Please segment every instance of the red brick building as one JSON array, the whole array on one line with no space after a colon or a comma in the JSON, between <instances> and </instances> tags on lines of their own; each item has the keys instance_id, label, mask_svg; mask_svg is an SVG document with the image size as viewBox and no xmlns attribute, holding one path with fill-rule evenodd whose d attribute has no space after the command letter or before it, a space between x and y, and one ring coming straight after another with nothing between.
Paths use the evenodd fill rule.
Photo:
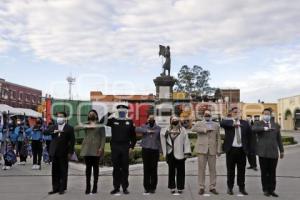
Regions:
<instances>
[{"instance_id":1,"label":"red brick building","mask_svg":"<svg viewBox=\"0 0 300 200\"><path fill-rule=\"evenodd\" d=\"M0 104L5 104L14 107L27 108L35 110L37 110L37 106L41 104L42 92L43 91L24 86L9 82L5 81L5 80L0 78Z\"/></svg>"}]
</instances>

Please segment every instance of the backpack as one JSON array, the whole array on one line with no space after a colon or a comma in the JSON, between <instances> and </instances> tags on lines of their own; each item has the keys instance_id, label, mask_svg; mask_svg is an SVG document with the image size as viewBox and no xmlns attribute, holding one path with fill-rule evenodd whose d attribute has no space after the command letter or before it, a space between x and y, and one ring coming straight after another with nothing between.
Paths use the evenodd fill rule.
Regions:
<instances>
[{"instance_id":1,"label":"backpack","mask_svg":"<svg viewBox=\"0 0 300 200\"><path fill-rule=\"evenodd\" d=\"M13 150L8 150L4 155L4 157L5 161L13 165L14 164L17 162L17 158L16 155Z\"/></svg>"}]
</instances>

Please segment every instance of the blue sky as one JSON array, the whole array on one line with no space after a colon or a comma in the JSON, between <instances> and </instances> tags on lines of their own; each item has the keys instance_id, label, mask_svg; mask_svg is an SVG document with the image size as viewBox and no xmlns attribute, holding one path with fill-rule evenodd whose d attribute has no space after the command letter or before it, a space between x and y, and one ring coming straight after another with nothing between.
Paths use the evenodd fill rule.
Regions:
<instances>
[{"instance_id":1,"label":"blue sky","mask_svg":"<svg viewBox=\"0 0 300 200\"><path fill-rule=\"evenodd\" d=\"M89 99L89 90L100 90L107 94L147 94L156 92L152 79L161 73L162 60L158 55L158 44L171 45L172 63L171 73L175 76L182 65L186 64L190 66L199 65L211 72L210 86L225 88L241 88L241 99L246 102L255 102L259 99L271 102L276 102L278 98L300 94L300 19L300 1L259 0L229 0L225 2L217 0L160 0L146 1L92 0L88 1L80 0L27 0L0 1L0 77L8 81L26 85L40 89L45 93L49 93L58 98L67 98L68 92L66 77L71 74L77 79L74 89L73 96L77 99Z\"/></svg>"}]
</instances>

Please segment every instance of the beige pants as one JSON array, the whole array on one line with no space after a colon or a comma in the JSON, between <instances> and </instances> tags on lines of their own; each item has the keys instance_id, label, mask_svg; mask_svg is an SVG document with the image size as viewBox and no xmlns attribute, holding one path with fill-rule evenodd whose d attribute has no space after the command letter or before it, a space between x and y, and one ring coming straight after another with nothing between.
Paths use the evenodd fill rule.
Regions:
<instances>
[{"instance_id":1,"label":"beige pants","mask_svg":"<svg viewBox=\"0 0 300 200\"><path fill-rule=\"evenodd\" d=\"M210 185L209 189L215 189L216 185L216 155L202 154L198 154L198 180L200 188L201 189L205 189L205 180L206 166L208 162L209 169L210 181Z\"/></svg>"}]
</instances>

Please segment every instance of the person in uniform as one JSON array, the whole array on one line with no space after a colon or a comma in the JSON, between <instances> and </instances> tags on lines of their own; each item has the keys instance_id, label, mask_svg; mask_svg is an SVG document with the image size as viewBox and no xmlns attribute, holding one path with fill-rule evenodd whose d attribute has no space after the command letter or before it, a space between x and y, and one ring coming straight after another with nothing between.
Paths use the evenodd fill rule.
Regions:
<instances>
[{"instance_id":1,"label":"person in uniform","mask_svg":"<svg viewBox=\"0 0 300 200\"><path fill-rule=\"evenodd\" d=\"M107 126L111 127L111 139L110 143L111 147L111 157L113 165L113 185L114 189L111 192L112 195L118 194L120 191L120 186L122 186L123 192L125 194L129 194L128 188L129 184L128 180L129 170L129 153L133 150L136 143L135 127L132 120L128 118L128 106L124 105L117 105L117 112L111 115L107 121Z\"/></svg>"}]
</instances>

